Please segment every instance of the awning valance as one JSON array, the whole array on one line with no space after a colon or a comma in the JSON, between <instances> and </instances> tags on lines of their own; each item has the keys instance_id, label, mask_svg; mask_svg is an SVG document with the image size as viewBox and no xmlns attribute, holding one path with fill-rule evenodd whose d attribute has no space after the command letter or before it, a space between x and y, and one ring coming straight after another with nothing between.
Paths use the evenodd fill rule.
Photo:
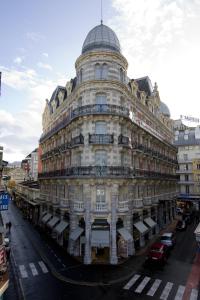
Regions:
<instances>
[{"instance_id":1,"label":"awning valance","mask_svg":"<svg viewBox=\"0 0 200 300\"><path fill-rule=\"evenodd\" d=\"M52 215L48 213L42 218L41 222L45 224L46 223L49 221L52 216Z\"/></svg>"},{"instance_id":2,"label":"awning valance","mask_svg":"<svg viewBox=\"0 0 200 300\"><path fill-rule=\"evenodd\" d=\"M91 239L91 246L96 247L109 247L110 243L110 232L107 230L92 230Z\"/></svg>"},{"instance_id":3,"label":"awning valance","mask_svg":"<svg viewBox=\"0 0 200 300\"><path fill-rule=\"evenodd\" d=\"M142 221L140 221L138 222L134 224L133 224L135 228L136 226L136 228L142 235L146 233L147 231L148 233L149 228L148 230L148 226L147 228Z\"/></svg>"},{"instance_id":4,"label":"awning valance","mask_svg":"<svg viewBox=\"0 0 200 300\"><path fill-rule=\"evenodd\" d=\"M122 236L125 241L133 241L133 237L132 236L127 229L123 227L124 228L121 228L117 230L120 235Z\"/></svg>"},{"instance_id":5,"label":"awning valance","mask_svg":"<svg viewBox=\"0 0 200 300\"><path fill-rule=\"evenodd\" d=\"M55 231L59 234L60 234L68 227L69 223L62 220L59 224L56 224L58 225L54 228L54 232Z\"/></svg>"},{"instance_id":6,"label":"awning valance","mask_svg":"<svg viewBox=\"0 0 200 300\"><path fill-rule=\"evenodd\" d=\"M49 222L48 220L47 226L51 228L52 228L59 222L59 218L55 216L51 219L50 220Z\"/></svg>"},{"instance_id":7,"label":"awning valance","mask_svg":"<svg viewBox=\"0 0 200 300\"><path fill-rule=\"evenodd\" d=\"M82 233L84 230L84 229L78 226L75 230L70 233L70 237L69 238L74 241L76 241Z\"/></svg>"},{"instance_id":8,"label":"awning valance","mask_svg":"<svg viewBox=\"0 0 200 300\"><path fill-rule=\"evenodd\" d=\"M150 228L154 228L156 225L156 224L152 218L148 217L149 218L145 218L144 221Z\"/></svg>"}]
</instances>

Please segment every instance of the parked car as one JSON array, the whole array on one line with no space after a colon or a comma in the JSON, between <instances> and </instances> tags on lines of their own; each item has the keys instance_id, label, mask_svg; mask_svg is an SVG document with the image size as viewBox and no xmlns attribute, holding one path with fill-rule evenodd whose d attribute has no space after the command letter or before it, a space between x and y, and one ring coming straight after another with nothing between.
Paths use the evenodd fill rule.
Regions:
<instances>
[{"instance_id":1,"label":"parked car","mask_svg":"<svg viewBox=\"0 0 200 300\"><path fill-rule=\"evenodd\" d=\"M176 243L176 239L174 234L173 232L170 232L162 234L160 241L163 244L171 248L174 247L175 243Z\"/></svg>"},{"instance_id":2,"label":"parked car","mask_svg":"<svg viewBox=\"0 0 200 300\"><path fill-rule=\"evenodd\" d=\"M182 231L186 230L187 226L185 221L183 220L181 221L180 219L177 223L176 228L176 230L181 231Z\"/></svg>"},{"instance_id":3,"label":"parked car","mask_svg":"<svg viewBox=\"0 0 200 300\"><path fill-rule=\"evenodd\" d=\"M169 252L169 250L167 246L161 243L157 242L152 245L146 258L146 261L147 263L164 264L167 260Z\"/></svg>"}]
</instances>

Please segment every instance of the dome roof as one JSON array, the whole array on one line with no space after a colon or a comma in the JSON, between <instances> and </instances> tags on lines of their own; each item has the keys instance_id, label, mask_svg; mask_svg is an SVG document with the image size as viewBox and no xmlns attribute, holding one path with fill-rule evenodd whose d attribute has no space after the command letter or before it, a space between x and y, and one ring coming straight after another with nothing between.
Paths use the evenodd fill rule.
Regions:
<instances>
[{"instance_id":1,"label":"dome roof","mask_svg":"<svg viewBox=\"0 0 200 300\"><path fill-rule=\"evenodd\" d=\"M120 52L120 44L118 39L114 31L107 26L102 24L100 24L92 29L88 34L83 44L82 50L82 54L86 53L87 52L96 50L113 51Z\"/></svg>"},{"instance_id":2,"label":"dome roof","mask_svg":"<svg viewBox=\"0 0 200 300\"><path fill-rule=\"evenodd\" d=\"M165 116L170 117L170 111L168 107L165 103L161 102L160 103L160 112Z\"/></svg>"}]
</instances>

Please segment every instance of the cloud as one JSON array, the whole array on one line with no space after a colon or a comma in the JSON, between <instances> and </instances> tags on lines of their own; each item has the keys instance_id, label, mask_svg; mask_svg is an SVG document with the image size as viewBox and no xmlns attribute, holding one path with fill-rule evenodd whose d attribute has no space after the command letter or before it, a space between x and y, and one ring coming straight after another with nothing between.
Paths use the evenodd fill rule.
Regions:
<instances>
[{"instance_id":1,"label":"cloud","mask_svg":"<svg viewBox=\"0 0 200 300\"><path fill-rule=\"evenodd\" d=\"M45 38L44 35L40 34L42 33L34 32L27 32L26 35L27 38L35 42L37 42L43 40Z\"/></svg>"},{"instance_id":2,"label":"cloud","mask_svg":"<svg viewBox=\"0 0 200 300\"><path fill-rule=\"evenodd\" d=\"M40 62L38 62L37 65L38 67L52 71L50 70L52 70L52 66L51 65Z\"/></svg>"},{"instance_id":3,"label":"cloud","mask_svg":"<svg viewBox=\"0 0 200 300\"><path fill-rule=\"evenodd\" d=\"M47 58L49 57L48 53L45 52L41 54L43 55L43 56Z\"/></svg>"},{"instance_id":4,"label":"cloud","mask_svg":"<svg viewBox=\"0 0 200 300\"><path fill-rule=\"evenodd\" d=\"M198 109L196 101L198 97L197 92L193 87L198 86L198 71L200 67L199 55L200 47L200 37L197 29L200 25L199 15L200 11L200 0L194 0L185 1L181 0L155 0L151 1L147 0L112 0L112 5L116 13L114 17L109 21L109 25L118 35L122 48L122 52L129 62L129 68L128 73L131 78L141 77L147 75L154 81L158 82L161 100L168 104L173 116L177 116L190 110L190 114L194 114ZM188 99L190 99L190 106L188 109Z\"/></svg>"},{"instance_id":5,"label":"cloud","mask_svg":"<svg viewBox=\"0 0 200 300\"><path fill-rule=\"evenodd\" d=\"M17 57L14 59L14 63L19 64L21 64L24 58L22 57Z\"/></svg>"},{"instance_id":6,"label":"cloud","mask_svg":"<svg viewBox=\"0 0 200 300\"><path fill-rule=\"evenodd\" d=\"M35 70L24 67L19 70L18 69L1 66L1 69L3 73L2 79L4 84L16 90L20 93L26 92L27 102L27 106L23 108L23 110L12 114L5 110L0 110L0 145L4 146L4 159L9 161L20 160L22 159L38 146L38 142L42 132L42 115L45 104L45 99L50 97L57 85L64 85L66 81L66 77L62 74L51 80L40 77L38 73Z\"/></svg>"}]
</instances>

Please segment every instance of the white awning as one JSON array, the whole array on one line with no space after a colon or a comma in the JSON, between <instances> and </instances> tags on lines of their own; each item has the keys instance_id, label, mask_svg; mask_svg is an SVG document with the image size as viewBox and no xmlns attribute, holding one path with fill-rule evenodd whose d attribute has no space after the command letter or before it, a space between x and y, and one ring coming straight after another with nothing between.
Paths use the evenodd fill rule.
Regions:
<instances>
[{"instance_id":1,"label":"white awning","mask_svg":"<svg viewBox=\"0 0 200 300\"><path fill-rule=\"evenodd\" d=\"M147 233L149 229L147 229L149 228L145 226L143 222L140 221L138 222L134 224L133 224L136 228L142 235L146 233L146 231Z\"/></svg>"},{"instance_id":2,"label":"white awning","mask_svg":"<svg viewBox=\"0 0 200 300\"><path fill-rule=\"evenodd\" d=\"M54 228L54 232L55 231L59 234L61 234L68 226L70 224L62 220L59 224L56 224L58 225Z\"/></svg>"},{"instance_id":3,"label":"white awning","mask_svg":"<svg viewBox=\"0 0 200 300\"><path fill-rule=\"evenodd\" d=\"M50 218L50 222L49 220L48 223L46 225L51 228L52 228L59 222L59 218L55 216L51 219Z\"/></svg>"},{"instance_id":4,"label":"white awning","mask_svg":"<svg viewBox=\"0 0 200 300\"><path fill-rule=\"evenodd\" d=\"M110 245L110 232L107 230L92 230L91 241L91 246L96 247L109 247Z\"/></svg>"},{"instance_id":5,"label":"white awning","mask_svg":"<svg viewBox=\"0 0 200 300\"><path fill-rule=\"evenodd\" d=\"M125 241L133 241L133 238L127 229L123 227L124 228L121 228L117 230L121 236L122 236Z\"/></svg>"},{"instance_id":6,"label":"white awning","mask_svg":"<svg viewBox=\"0 0 200 300\"><path fill-rule=\"evenodd\" d=\"M149 218L145 218L144 221L150 228L154 228L156 225L156 224L152 218L148 217Z\"/></svg>"},{"instance_id":7,"label":"white awning","mask_svg":"<svg viewBox=\"0 0 200 300\"><path fill-rule=\"evenodd\" d=\"M52 215L48 213L42 218L41 222L45 224L46 223L49 221L52 216Z\"/></svg>"},{"instance_id":8,"label":"white awning","mask_svg":"<svg viewBox=\"0 0 200 300\"><path fill-rule=\"evenodd\" d=\"M75 230L70 233L70 237L69 238L74 241L76 241L82 233L84 230L84 229L78 226Z\"/></svg>"}]
</instances>

